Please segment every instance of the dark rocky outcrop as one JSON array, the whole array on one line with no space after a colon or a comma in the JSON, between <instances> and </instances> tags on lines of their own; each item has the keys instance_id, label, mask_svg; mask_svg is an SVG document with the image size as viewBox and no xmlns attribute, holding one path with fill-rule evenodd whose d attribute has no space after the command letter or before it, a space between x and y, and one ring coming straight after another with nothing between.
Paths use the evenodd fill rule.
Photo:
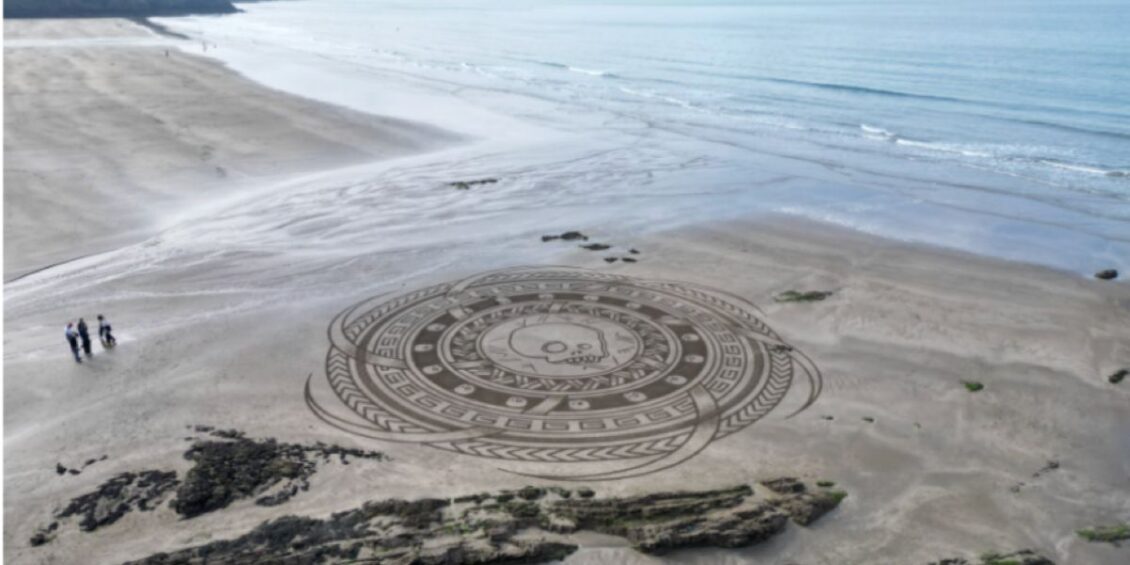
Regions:
<instances>
[{"instance_id":1,"label":"dark rocky outcrop","mask_svg":"<svg viewBox=\"0 0 1130 565\"><path fill-rule=\"evenodd\" d=\"M1111 280L1116 279L1119 275L1118 271L1114 269L1106 269L1095 273L1095 278L1102 280Z\"/></svg>"},{"instance_id":2,"label":"dark rocky outcrop","mask_svg":"<svg viewBox=\"0 0 1130 565\"><path fill-rule=\"evenodd\" d=\"M929 565L1056 565L1053 561L1032 550L1025 549L1006 554L993 552L981 555L979 560L972 561L964 558L949 558L929 563Z\"/></svg>"},{"instance_id":3,"label":"dark rocky outcrop","mask_svg":"<svg viewBox=\"0 0 1130 565\"><path fill-rule=\"evenodd\" d=\"M80 529L88 532L114 523L127 513L133 510L150 511L157 507L177 485L176 472L170 471L149 470L136 473L128 472L116 475L100 485L96 490L73 499L60 511L55 514L55 518L62 520L74 517L78 517ZM51 540L48 536L58 528L58 522L54 522L47 527L41 529L31 540L31 545L40 545Z\"/></svg>"},{"instance_id":4,"label":"dark rocky outcrop","mask_svg":"<svg viewBox=\"0 0 1130 565\"><path fill-rule=\"evenodd\" d=\"M197 431L207 430L210 435L222 439L197 441L184 455L196 464L189 470L177 492L173 507L182 516L189 518L224 507L239 499L257 496L256 503L262 506L274 506L284 503L301 491L308 490L310 477L317 471L317 455L325 461L336 455L342 463L348 464L347 456L383 460L384 454L321 444L305 445L278 442L272 438L261 440L247 439L241 432L198 427Z\"/></svg>"},{"instance_id":5,"label":"dark rocky outcrop","mask_svg":"<svg viewBox=\"0 0 1130 565\"><path fill-rule=\"evenodd\" d=\"M317 470L320 463L329 463L334 456L341 464L349 464L349 458L385 460L387 456L378 452L317 443L310 445L282 443L270 438L261 440L248 439L238 430L219 430L206 426L196 426L189 429L216 439L185 438L196 441L183 456L194 463L181 483L175 471L149 471L122 473L108 480L92 492L73 499L64 509L53 515L59 521L78 515L80 529L88 532L115 522L132 510L149 511L162 502L175 488L176 496L169 505L183 517L190 518L225 507L239 499L257 496L256 503L262 506L277 506L310 487L308 480ZM40 529L29 541L34 546L50 543L59 525L57 521ZM78 474L78 470L57 464L56 472ZM84 468L108 457L84 462Z\"/></svg>"},{"instance_id":6,"label":"dark rocky outcrop","mask_svg":"<svg viewBox=\"0 0 1130 565\"><path fill-rule=\"evenodd\" d=\"M688 547L743 547L766 540L785 529L789 520L809 522L833 507L843 497L822 491L813 495L802 483L800 490L779 494L767 490L759 497L750 486L695 492L671 492L619 498L595 498L591 489L581 488L574 491L560 487L527 487L519 490L463 496L452 499L386 500L367 503L356 509L335 514L325 520L289 516L266 522L247 534L232 540L214 542L168 554L158 554L134 563L140 565L193 565L206 563L337 563L346 562L447 563L535 563L564 558L578 548L567 536L582 529L624 537L638 550L653 553Z\"/></svg>"},{"instance_id":7,"label":"dark rocky outcrop","mask_svg":"<svg viewBox=\"0 0 1130 565\"><path fill-rule=\"evenodd\" d=\"M174 16L196 14L223 14L234 13L238 11L230 0L5 0L4 5L4 18L76 18L99 17L126 17L131 18L157 16Z\"/></svg>"}]
</instances>

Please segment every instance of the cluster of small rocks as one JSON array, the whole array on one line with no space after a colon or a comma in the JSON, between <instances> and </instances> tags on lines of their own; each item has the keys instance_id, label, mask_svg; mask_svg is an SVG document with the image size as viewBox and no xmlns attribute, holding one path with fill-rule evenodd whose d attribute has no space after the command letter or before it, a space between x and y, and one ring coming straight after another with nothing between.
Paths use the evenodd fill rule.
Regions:
<instances>
[{"instance_id":1,"label":"cluster of small rocks","mask_svg":"<svg viewBox=\"0 0 1130 565\"><path fill-rule=\"evenodd\" d=\"M588 241L590 237L579 231L568 231L558 235L545 235L541 236L542 242L547 242L559 240L566 241ZM626 251L632 256L608 256L604 257L604 261L610 263L618 261L629 263L634 263L639 260L633 255L639 255L640 251L635 248L630 248ZM594 242L580 245L581 248L591 251L605 251L614 247L610 244Z\"/></svg>"},{"instance_id":2,"label":"cluster of small rocks","mask_svg":"<svg viewBox=\"0 0 1130 565\"><path fill-rule=\"evenodd\" d=\"M374 501L324 519L288 516L263 523L250 533L232 540L219 541L175 552L154 555L134 563L138 565L200 564L215 562L341 563L354 561L412 563L527 563L563 559L578 548L569 535L584 530L624 537L639 551L657 553L685 547L743 547L764 541L783 531L789 520L807 525L835 507L844 495L835 491L812 490L796 479L775 480L757 496L749 485L697 492L668 492L621 498L597 498L589 488L538 487L463 496L451 499L391 500Z\"/></svg>"},{"instance_id":3,"label":"cluster of small rocks","mask_svg":"<svg viewBox=\"0 0 1130 565\"><path fill-rule=\"evenodd\" d=\"M159 506L177 485L176 471L147 470L136 473L128 472L117 475L104 482L94 491L74 498L61 510L54 515L57 520L36 532L29 541L32 546L42 545L52 540L59 526L59 521L74 517L79 519L79 527L82 531L89 532L116 522L126 514L134 510L149 511Z\"/></svg>"},{"instance_id":4,"label":"cluster of small rocks","mask_svg":"<svg viewBox=\"0 0 1130 565\"><path fill-rule=\"evenodd\" d=\"M175 494L169 506L183 518L191 518L223 508L240 499L256 497L255 503L262 506L276 506L286 502L301 491L308 490L310 477L316 472L320 463L328 463L335 457L341 464L349 464L349 459L387 460L383 453L318 443L308 445L279 442L272 438L251 440L238 430L220 430L207 426L189 427L198 434L207 434L204 439L189 437L194 443L183 456L194 463L182 480L178 480L176 471L151 470L121 473L105 481L93 491L71 500L65 508L54 513L55 521L36 532L29 541L34 547L52 541L62 520L78 516L80 530L88 532L113 523L132 510L149 511L161 504L171 494ZM56 471L62 473L77 474L59 464ZM84 467L106 458L88 461Z\"/></svg>"},{"instance_id":5,"label":"cluster of small rocks","mask_svg":"<svg viewBox=\"0 0 1130 565\"><path fill-rule=\"evenodd\" d=\"M93 458L86 460L81 467L73 467L69 468L65 466L60 462L56 464L55 470L58 475L77 475L79 474L88 467L98 462L106 460L109 457L106 455L102 455L101 458Z\"/></svg>"}]
</instances>

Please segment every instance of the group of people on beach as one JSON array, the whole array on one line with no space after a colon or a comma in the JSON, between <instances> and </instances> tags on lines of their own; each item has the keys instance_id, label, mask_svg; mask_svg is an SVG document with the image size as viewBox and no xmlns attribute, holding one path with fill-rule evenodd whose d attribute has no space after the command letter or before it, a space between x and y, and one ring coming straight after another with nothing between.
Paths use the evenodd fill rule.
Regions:
<instances>
[{"instance_id":1,"label":"group of people on beach","mask_svg":"<svg viewBox=\"0 0 1130 565\"><path fill-rule=\"evenodd\" d=\"M80 353L80 347L88 358L93 356L91 339L86 322L83 318L79 318L77 325L73 322L68 322L65 331L65 335L76 362L82 363L82 357ZM99 323L98 332L103 348L108 349L116 346L116 340L112 334L110 323L100 313L97 317Z\"/></svg>"}]
</instances>

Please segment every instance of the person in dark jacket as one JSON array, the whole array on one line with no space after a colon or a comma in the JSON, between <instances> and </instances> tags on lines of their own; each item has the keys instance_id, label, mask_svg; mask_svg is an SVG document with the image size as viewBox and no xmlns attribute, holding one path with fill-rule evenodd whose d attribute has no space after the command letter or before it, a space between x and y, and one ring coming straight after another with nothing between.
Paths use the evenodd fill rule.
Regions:
<instances>
[{"instance_id":1,"label":"person in dark jacket","mask_svg":"<svg viewBox=\"0 0 1130 565\"><path fill-rule=\"evenodd\" d=\"M87 357L92 357L92 345L87 325L82 317L80 318L77 325L77 330L81 343L83 349Z\"/></svg>"},{"instance_id":2,"label":"person in dark jacket","mask_svg":"<svg viewBox=\"0 0 1130 565\"><path fill-rule=\"evenodd\" d=\"M103 315L100 314L96 317L99 321L99 334L101 342L106 349L116 345L116 340L112 334L112 329L110 323L105 319Z\"/></svg>"},{"instance_id":3,"label":"person in dark jacket","mask_svg":"<svg viewBox=\"0 0 1130 565\"><path fill-rule=\"evenodd\" d=\"M81 363L82 361L79 351L78 333L73 323L68 322L65 332L65 335L71 350L75 358L76 362Z\"/></svg>"}]
</instances>

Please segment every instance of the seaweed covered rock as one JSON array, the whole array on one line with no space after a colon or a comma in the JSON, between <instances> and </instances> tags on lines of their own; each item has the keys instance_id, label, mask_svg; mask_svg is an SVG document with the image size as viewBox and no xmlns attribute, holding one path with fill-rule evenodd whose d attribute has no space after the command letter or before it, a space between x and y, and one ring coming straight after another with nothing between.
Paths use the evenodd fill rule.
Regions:
<instances>
[{"instance_id":1,"label":"seaweed covered rock","mask_svg":"<svg viewBox=\"0 0 1130 565\"><path fill-rule=\"evenodd\" d=\"M781 498L775 502L776 506L788 514L797 525L806 526L814 522L838 506L841 501L847 496L844 491L832 490L819 491L821 492L795 494L794 496Z\"/></svg>"},{"instance_id":2,"label":"seaweed covered rock","mask_svg":"<svg viewBox=\"0 0 1130 565\"><path fill-rule=\"evenodd\" d=\"M326 463L335 455L342 464L348 464L348 457L382 460L386 457L381 453L318 443L307 445L279 442L272 438L259 440L247 438L242 432L235 430L215 430L206 426L196 426L197 431L205 431L217 440L198 440L185 454L185 458L195 462L177 492L173 507L181 515L189 518L225 507L239 499L256 496L256 503L262 506L274 506L284 503L301 491L309 489L309 479L317 470L318 456Z\"/></svg>"},{"instance_id":3,"label":"seaweed covered rock","mask_svg":"<svg viewBox=\"0 0 1130 565\"><path fill-rule=\"evenodd\" d=\"M514 529L493 527L489 535L482 526L459 528L467 524L444 518L443 511L449 504L448 500L430 499L407 501L394 499L367 503L358 509L335 514L324 520L293 516L287 516L263 523L248 534L232 540L219 541L172 553L157 554L132 563L139 565L195 565L207 563L335 563L362 561L428 564L465 563L533 563L562 559L577 549L575 545L542 539L513 540Z\"/></svg>"},{"instance_id":4,"label":"seaweed covered rock","mask_svg":"<svg viewBox=\"0 0 1130 565\"><path fill-rule=\"evenodd\" d=\"M673 549L704 546L734 548L760 543L783 531L790 515L788 504L807 507L811 505L798 502L798 497L817 498L812 495L787 492L782 497L754 500L752 487L743 485L732 488L694 492L660 493L628 498L562 500L552 504L549 509L550 518L563 518L579 530L589 530L625 537L637 550L648 553L662 553Z\"/></svg>"},{"instance_id":5,"label":"seaweed covered rock","mask_svg":"<svg viewBox=\"0 0 1130 565\"><path fill-rule=\"evenodd\" d=\"M158 506L177 484L176 473L172 471L147 470L135 473L129 472L119 474L102 483L96 490L72 499L64 508L54 515L60 520L78 516L80 530L92 531L115 522L127 513L133 510L149 511ZM59 524L54 521L48 528L40 530L32 541L32 545L39 545L49 540L47 534L56 530Z\"/></svg>"},{"instance_id":6,"label":"seaweed covered rock","mask_svg":"<svg viewBox=\"0 0 1130 565\"><path fill-rule=\"evenodd\" d=\"M949 558L934 562L931 562L927 565L1056 565L1053 561L1032 550L1025 549L1006 554L994 552L982 554L978 560L973 561L963 558Z\"/></svg>"},{"instance_id":7,"label":"seaweed covered rock","mask_svg":"<svg viewBox=\"0 0 1130 565\"><path fill-rule=\"evenodd\" d=\"M658 553L686 547L743 547L764 541L786 529L793 506L812 505L828 492L813 494L808 490L778 494L767 491L759 498L748 485L729 488L694 492L666 492L619 498L596 498L589 489L571 490L559 487L537 487L440 499L370 501L359 508L320 519L289 516L266 522L247 534L231 540L218 541L168 554L158 554L134 563L148 565L194 565L208 563L324 563L367 562L426 563L533 563L565 558L578 548L567 535L583 529L624 537L639 551Z\"/></svg>"},{"instance_id":8,"label":"seaweed covered rock","mask_svg":"<svg viewBox=\"0 0 1130 565\"><path fill-rule=\"evenodd\" d=\"M192 517L225 507L235 500L259 494L283 480L294 483L293 487L309 488L306 479L315 471L315 464L305 458L305 450L300 446L278 443L272 439L261 441L240 438L233 441L199 441L185 454L186 458L195 462L178 490L173 506L177 513L185 517ZM267 505L278 504L280 496L265 498Z\"/></svg>"},{"instance_id":9,"label":"seaweed covered rock","mask_svg":"<svg viewBox=\"0 0 1130 565\"><path fill-rule=\"evenodd\" d=\"M1095 542L1106 542L1116 544L1122 541L1130 540L1130 522L1084 529L1077 532L1079 536L1088 541Z\"/></svg>"}]
</instances>

